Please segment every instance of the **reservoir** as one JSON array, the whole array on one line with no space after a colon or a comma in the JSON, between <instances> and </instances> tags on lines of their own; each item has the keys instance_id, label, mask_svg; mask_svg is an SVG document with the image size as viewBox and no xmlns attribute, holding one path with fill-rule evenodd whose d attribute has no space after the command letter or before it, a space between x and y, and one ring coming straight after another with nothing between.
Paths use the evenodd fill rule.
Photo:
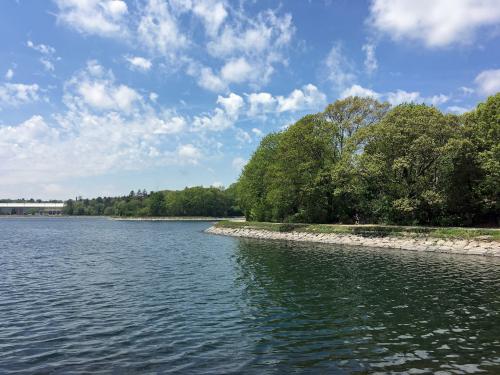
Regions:
<instances>
[{"instance_id":1,"label":"reservoir","mask_svg":"<svg viewBox=\"0 0 500 375\"><path fill-rule=\"evenodd\" d=\"M196 222L115 221L101 218L0 218L0 373L74 373L285 374L335 373L437 373L441 374L500 373L500 259L495 258L328 245L244 239L212 235L203 232L212 223Z\"/></svg>"}]
</instances>

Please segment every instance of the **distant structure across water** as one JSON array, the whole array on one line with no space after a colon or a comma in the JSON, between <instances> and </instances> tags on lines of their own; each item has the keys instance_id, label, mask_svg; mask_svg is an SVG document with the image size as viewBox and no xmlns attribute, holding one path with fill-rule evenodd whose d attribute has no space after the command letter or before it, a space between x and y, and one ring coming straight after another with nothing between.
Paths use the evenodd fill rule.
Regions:
<instances>
[{"instance_id":1,"label":"distant structure across water","mask_svg":"<svg viewBox=\"0 0 500 375\"><path fill-rule=\"evenodd\" d=\"M61 215L65 203L47 203L17 202L11 202L9 203L0 203L0 215L50 215L48 216L57 215Z\"/></svg>"}]
</instances>

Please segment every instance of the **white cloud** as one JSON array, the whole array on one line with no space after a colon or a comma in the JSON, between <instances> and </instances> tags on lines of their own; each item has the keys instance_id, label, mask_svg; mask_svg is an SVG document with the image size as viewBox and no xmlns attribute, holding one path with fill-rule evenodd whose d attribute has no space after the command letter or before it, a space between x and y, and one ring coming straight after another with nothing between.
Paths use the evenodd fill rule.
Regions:
<instances>
[{"instance_id":1,"label":"white cloud","mask_svg":"<svg viewBox=\"0 0 500 375\"><path fill-rule=\"evenodd\" d=\"M5 106L15 106L32 102L37 101L40 99L39 93L41 88L36 84L7 83L3 83L5 84L0 85L0 107Z\"/></svg>"},{"instance_id":2,"label":"white cloud","mask_svg":"<svg viewBox=\"0 0 500 375\"><path fill-rule=\"evenodd\" d=\"M173 134L180 133L187 125L186 118L179 116L171 116L169 112L167 112L162 116L154 116L156 115L149 116L148 121L149 124L153 124L151 128L154 128L153 134Z\"/></svg>"},{"instance_id":3,"label":"white cloud","mask_svg":"<svg viewBox=\"0 0 500 375\"><path fill-rule=\"evenodd\" d=\"M317 87L311 84L303 86L301 90L297 89L293 90L287 97L279 96L277 97L278 105L278 112L292 111L292 112L304 110L309 110L318 109L326 104L326 95L320 91L319 91Z\"/></svg>"},{"instance_id":4,"label":"white cloud","mask_svg":"<svg viewBox=\"0 0 500 375\"><path fill-rule=\"evenodd\" d=\"M122 37L128 34L127 26L124 19L128 12L126 1L116 0L55 0L58 7L57 17L58 21L82 33L104 36L111 36Z\"/></svg>"},{"instance_id":5,"label":"white cloud","mask_svg":"<svg viewBox=\"0 0 500 375\"><path fill-rule=\"evenodd\" d=\"M339 41L333 45L324 62L326 70L327 79L335 85L337 89L342 90L353 81L356 77L352 63L345 57L341 43Z\"/></svg>"},{"instance_id":6,"label":"white cloud","mask_svg":"<svg viewBox=\"0 0 500 375\"><path fill-rule=\"evenodd\" d=\"M492 69L490 70L485 70L478 74L474 81L477 86L478 90L481 94L486 96L495 94L500 91L500 69Z\"/></svg>"},{"instance_id":7,"label":"white cloud","mask_svg":"<svg viewBox=\"0 0 500 375\"><path fill-rule=\"evenodd\" d=\"M249 80L253 74L254 70L245 58L241 57L240 58L231 60L224 65L221 70L221 76L223 80L230 83L234 82L239 83Z\"/></svg>"},{"instance_id":8,"label":"white cloud","mask_svg":"<svg viewBox=\"0 0 500 375\"><path fill-rule=\"evenodd\" d=\"M12 184L31 183L53 183L64 178L98 175L114 170L130 170L160 165L196 162L200 154L194 146L185 145L179 146L171 143L171 134L180 131L182 121L171 114L138 113L131 116L125 116L116 112L93 114L85 111L71 110L53 116L54 122L49 124L40 116L34 116L20 125L0 127L0 158L9 168L0 168L0 179Z\"/></svg>"},{"instance_id":9,"label":"white cloud","mask_svg":"<svg viewBox=\"0 0 500 375\"><path fill-rule=\"evenodd\" d=\"M217 103L223 108L217 107L210 114L195 116L193 123L194 127L193 130L198 131L208 130L209 131L222 131L226 129L231 128L238 119L242 108L244 105L244 101L242 97L231 92L227 97L218 96Z\"/></svg>"},{"instance_id":10,"label":"white cloud","mask_svg":"<svg viewBox=\"0 0 500 375\"><path fill-rule=\"evenodd\" d=\"M410 92L403 90L398 89L394 92L390 92L385 95L386 99L390 104L394 106L397 105L404 103L421 102L422 100L419 92Z\"/></svg>"},{"instance_id":11,"label":"white cloud","mask_svg":"<svg viewBox=\"0 0 500 375\"><path fill-rule=\"evenodd\" d=\"M7 80L11 80L13 78L14 74L14 70L9 68L5 74L5 79Z\"/></svg>"},{"instance_id":12,"label":"white cloud","mask_svg":"<svg viewBox=\"0 0 500 375\"><path fill-rule=\"evenodd\" d=\"M177 51L187 46L189 40L181 32L176 18L171 12L168 3L160 0L148 0L147 4L143 8L139 23L138 29L137 29L139 41L151 51L158 53L163 56L172 59L176 56Z\"/></svg>"},{"instance_id":13,"label":"white cloud","mask_svg":"<svg viewBox=\"0 0 500 375\"><path fill-rule=\"evenodd\" d=\"M296 89L286 96L274 96L266 92L262 92L247 94L247 105L248 103L247 115L251 117L256 116L265 115L269 113L276 114L284 112L295 112L309 110L318 110L326 105L326 95L315 86L311 84L307 84L300 89Z\"/></svg>"},{"instance_id":14,"label":"white cloud","mask_svg":"<svg viewBox=\"0 0 500 375\"><path fill-rule=\"evenodd\" d=\"M151 92L149 96L149 98L152 102L156 102L158 98L159 97L157 93L153 92Z\"/></svg>"},{"instance_id":15,"label":"white cloud","mask_svg":"<svg viewBox=\"0 0 500 375\"><path fill-rule=\"evenodd\" d=\"M207 49L210 54L216 57L228 57L243 54L247 56L264 55L273 51L275 52L288 45L295 31L290 13L281 17L277 16L273 11L268 10L260 13L252 19L240 19L233 25L225 27L218 37L208 43Z\"/></svg>"},{"instance_id":16,"label":"white cloud","mask_svg":"<svg viewBox=\"0 0 500 375\"><path fill-rule=\"evenodd\" d=\"M136 91L129 87L124 85L114 86L106 82L96 81L86 81L88 82L83 82L77 87L78 92L85 103L97 109L110 109L128 111L132 110L132 106L140 97Z\"/></svg>"},{"instance_id":17,"label":"white cloud","mask_svg":"<svg viewBox=\"0 0 500 375\"><path fill-rule=\"evenodd\" d=\"M139 102L142 98L135 90L123 84L117 85L112 72L105 73L103 67L99 65L96 61L89 61L86 69L75 76L66 85L65 101L67 105L82 108L89 107L96 110L114 110L128 112L132 111L135 104Z\"/></svg>"},{"instance_id":18,"label":"white cloud","mask_svg":"<svg viewBox=\"0 0 500 375\"><path fill-rule=\"evenodd\" d=\"M223 61L219 72L210 68L198 68L196 73L190 75L201 77L198 81L200 86L216 92L226 91L229 85L233 83L248 83L254 87L259 87L267 82L273 73L277 64L287 64L286 60L283 56L284 49L288 46L295 31L290 14L279 17L273 11L267 10L252 18L248 18L241 12L234 12L231 22L228 21L217 35L212 34L207 43L208 54Z\"/></svg>"},{"instance_id":19,"label":"white cloud","mask_svg":"<svg viewBox=\"0 0 500 375\"><path fill-rule=\"evenodd\" d=\"M46 71L54 72L55 68L54 62L61 59L55 55L56 51L55 48L45 44L35 44L30 40L27 41L27 46L32 49L38 52L43 55L39 60L44 67Z\"/></svg>"},{"instance_id":20,"label":"white cloud","mask_svg":"<svg viewBox=\"0 0 500 375\"><path fill-rule=\"evenodd\" d=\"M126 57L126 59L129 63L130 64L130 68L134 70L144 71L148 71L152 66L152 62L149 60L145 58L138 56L128 56L130 57Z\"/></svg>"},{"instance_id":21,"label":"white cloud","mask_svg":"<svg viewBox=\"0 0 500 375\"><path fill-rule=\"evenodd\" d=\"M204 1L199 1L194 5L192 9L194 14L201 18L203 20L206 30L209 35L216 35L221 25L222 25L228 14L223 3L218 1L212 1L202 0Z\"/></svg>"},{"instance_id":22,"label":"white cloud","mask_svg":"<svg viewBox=\"0 0 500 375\"><path fill-rule=\"evenodd\" d=\"M247 96L248 101L250 106L248 113L249 116L254 116L259 114L263 114L275 111L277 102L277 99L273 97L270 93L264 92L258 93L252 93Z\"/></svg>"},{"instance_id":23,"label":"white cloud","mask_svg":"<svg viewBox=\"0 0 500 375\"><path fill-rule=\"evenodd\" d=\"M246 164L247 162L247 160L241 157L237 157L232 160L232 165L235 170L240 171L241 171Z\"/></svg>"},{"instance_id":24,"label":"white cloud","mask_svg":"<svg viewBox=\"0 0 500 375\"><path fill-rule=\"evenodd\" d=\"M450 106L446 108L447 111L456 114L462 114L471 110L471 108L464 107L460 106Z\"/></svg>"},{"instance_id":25,"label":"white cloud","mask_svg":"<svg viewBox=\"0 0 500 375\"><path fill-rule=\"evenodd\" d=\"M251 16L246 15L243 2L237 7L224 0L145 0L129 3L130 11L125 1L115 0L54 0L58 7L57 17L59 21L82 33L122 39L147 51L148 55L164 60L159 62L160 66L176 69L182 69L197 81L199 86L217 93L227 93L230 89L231 84L248 84L253 90L267 83L278 65L288 65L284 53L296 31L290 14L279 15L275 10L265 10ZM146 71L151 68L151 62L143 57L127 57L131 68ZM199 24L193 21L201 21L204 31L200 33L195 27ZM51 70L50 61L44 61L45 66Z\"/></svg>"},{"instance_id":26,"label":"white cloud","mask_svg":"<svg viewBox=\"0 0 500 375\"><path fill-rule=\"evenodd\" d=\"M177 152L181 162L193 164L197 164L202 156L201 152L198 148L191 144L187 144L179 146Z\"/></svg>"},{"instance_id":27,"label":"white cloud","mask_svg":"<svg viewBox=\"0 0 500 375\"><path fill-rule=\"evenodd\" d=\"M500 8L498 0L421 0L417 1L409 0L372 0L370 8L370 23L376 30L388 35L395 40L402 40L406 39L419 41L428 47L443 47L453 44L470 43L474 40L478 30L488 26L497 26L500 21Z\"/></svg>"},{"instance_id":28,"label":"white cloud","mask_svg":"<svg viewBox=\"0 0 500 375\"><path fill-rule=\"evenodd\" d=\"M438 106L443 104L449 101L450 97L446 95L442 94L438 94L440 95L435 95L424 100L434 106Z\"/></svg>"},{"instance_id":29,"label":"white cloud","mask_svg":"<svg viewBox=\"0 0 500 375\"><path fill-rule=\"evenodd\" d=\"M362 87L362 86L355 84L350 87L346 89L341 93L340 98L344 98L352 96L365 97L370 97L376 99L380 98L380 94L370 89Z\"/></svg>"},{"instance_id":30,"label":"white cloud","mask_svg":"<svg viewBox=\"0 0 500 375\"><path fill-rule=\"evenodd\" d=\"M370 74L377 70L378 68L378 63L375 54L375 50L376 46L372 43L368 43L364 45L363 44L362 49L365 53L365 58L364 63L366 71Z\"/></svg>"},{"instance_id":31,"label":"white cloud","mask_svg":"<svg viewBox=\"0 0 500 375\"><path fill-rule=\"evenodd\" d=\"M207 115L195 116L193 121L194 129L195 130L221 131L226 129L232 127L236 119L229 116L222 108L216 108L212 113Z\"/></svg>"},{"instance_id":32,"label":"white cloud","mask_svg":"<svg viewBox=\"0 0 500 375\"><path fill-rule=\"evenodd\" d=\"M52 47L48 45L42 44L35 45L37 44L35 44L30 40L27 41L27 46L30 48L35 50L45 55L52 55L56 52L55 48Z\"/></svg>"},{"instance_id":33,"label":"white cloud","mask_svg":"<svg viewBox=\"0 0 500 375\"><path fill-rule=\"evenodd\" d=\"M226 97L218 96L217 103L221 104L228 116L235 118L239 115L240 111L244 104L243 98L237 94L231 93Z\"/></svg>"},{"instance_id":34,"label":"white cloud","mask_svg":"<svg viewBox=\"0 0 500 375\"><path fill-rule=\"evenodd\" d=\"M192 75L199 75L198 84L202 87L208 90L215 92L224 92L227 88L227 84L218 76L214 74L211 68L203 67L197 74L194 69Z\"/></svg>"}]
</instances>

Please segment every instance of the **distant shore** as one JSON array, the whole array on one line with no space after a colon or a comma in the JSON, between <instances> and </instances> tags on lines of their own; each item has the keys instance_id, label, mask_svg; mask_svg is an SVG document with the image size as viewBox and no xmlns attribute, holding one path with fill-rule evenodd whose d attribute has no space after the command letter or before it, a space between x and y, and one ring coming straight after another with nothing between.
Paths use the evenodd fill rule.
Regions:
<instances>
[{"instance_id":1,"label":"distant shore","mask_svg":"<svg viewBox=\"0 0 500 375\"><path fill-rule=\"evenodd\" d=\"M344 231L333 232L334 228L340 227L331 226L332 230L328 234L326 230L316 233L307 231L306 226L289 227L285 227L285 231L279 231L282 226L265 223L260 227L248 223L231 223L223 222L207 229L205 233L237 237L271 240L279 240L322 243L353 246L396 249L425 252L453 253L457 254L491 256L500 257L500 241L494 236L473 236L460 238L459 236L440 237L427 233L411 233L411 228L405 233L394 231L391 235L386 231L365 230L360 226L358 231L352 231L353 226L344 226ZM497 228L489 231L499 231ZM323 229L329 226L322 226Z\"/></svg>"}]
</instances>

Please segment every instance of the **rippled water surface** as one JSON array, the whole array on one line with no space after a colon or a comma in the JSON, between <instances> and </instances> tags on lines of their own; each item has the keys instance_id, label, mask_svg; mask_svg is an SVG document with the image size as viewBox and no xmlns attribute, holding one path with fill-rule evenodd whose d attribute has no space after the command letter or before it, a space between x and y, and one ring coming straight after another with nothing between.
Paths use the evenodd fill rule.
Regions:
<instances>
[{"instance_id":1,"label":"rippled water surface","mask_svg":"<svg viewBox=\"0 0 500 375\"><path fill-rule=\"evenodd\" d=\"M0 219L0 373L178 373L195 374L215 373L283 374L296 373L426 373L457 374L478 372L500 374L500 261L496 259L455 255L432 254L239 239L203 234L209 223L167 222L123 222L91 218L64 218L14 219Z\"/></svg>"}]
</instances>

